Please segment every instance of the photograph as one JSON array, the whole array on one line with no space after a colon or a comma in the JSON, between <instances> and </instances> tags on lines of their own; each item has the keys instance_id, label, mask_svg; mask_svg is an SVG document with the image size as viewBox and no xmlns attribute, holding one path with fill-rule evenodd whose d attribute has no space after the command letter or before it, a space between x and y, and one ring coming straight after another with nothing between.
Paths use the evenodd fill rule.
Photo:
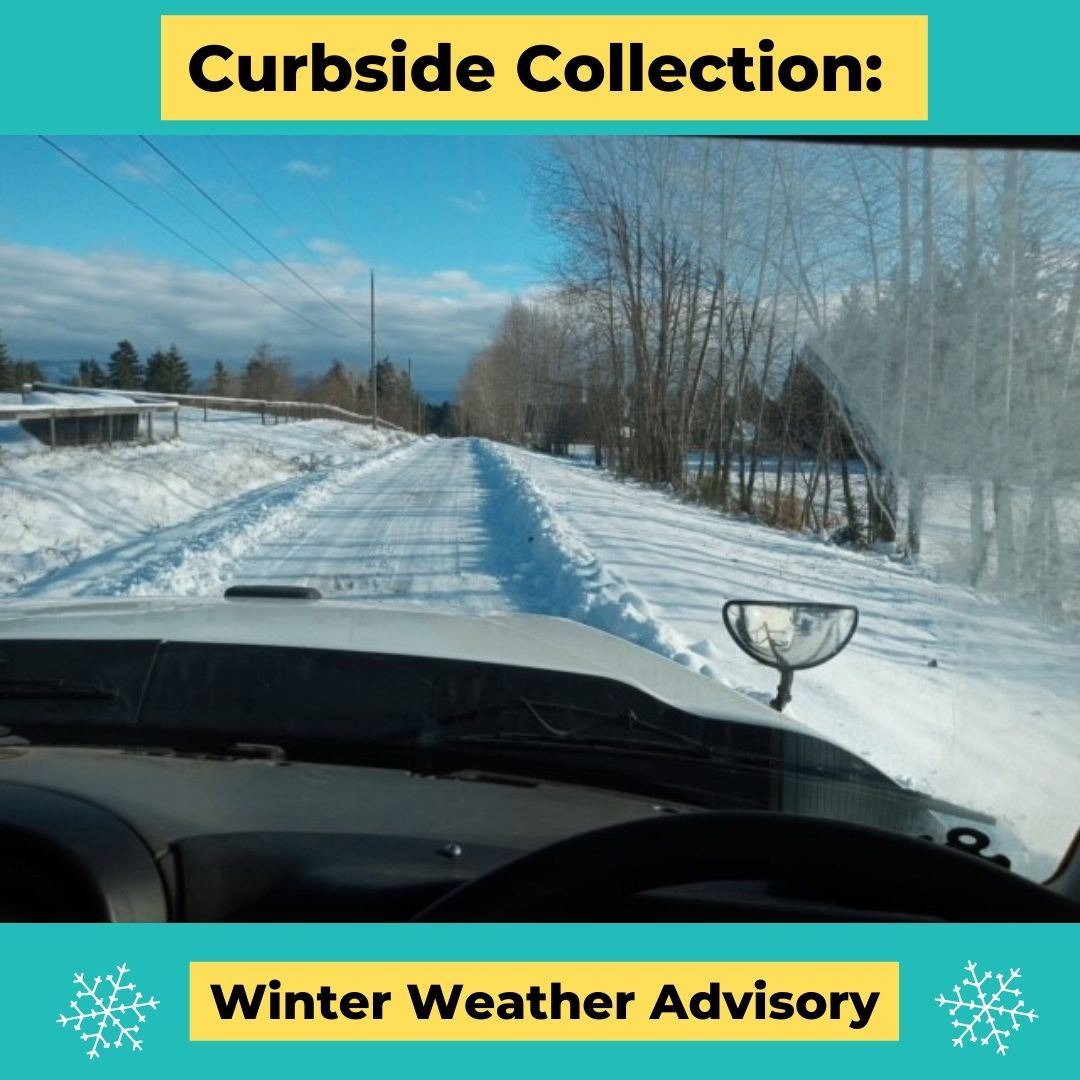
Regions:
<instances>
[{"instance_id":1,"label":"photograph","mask_svg":"<svg viewBox=\"0 0 1080 1080\"><path fill-rule=\"evenodd\" d=\"M11 1030L0 1071L52 1079L85 1069L165 1080L354 1076L494 1080L751 1076L758 1080L966 1080L1003 1066L1026 1078L1067 1074L1075 1058L1073 966L1080 946L1080 162L1074 70L1080 15L1041 0L901 0L891 5L696 1L671 10L644 0L508 5L419 0L406 9L329 0L311 14L279 1L54 3L7 10L0 94L0 693L0 1013Z\"/></svg>"},{"instance_id":2,"label":"photograph","mask_svg":"<svg viewBox=\"0 0 1080 1080\"><path fill-rule=\"evenodd\" d=\"M0 912L11 920L575 922L1070 920L1079 913L1080 733L1071 705L1080 694L1080 150L1052 141L633 136L51 136L3 138L10 181L0 199L0 827L20 857L5 867Z\"/></svg>"}]
</instances>

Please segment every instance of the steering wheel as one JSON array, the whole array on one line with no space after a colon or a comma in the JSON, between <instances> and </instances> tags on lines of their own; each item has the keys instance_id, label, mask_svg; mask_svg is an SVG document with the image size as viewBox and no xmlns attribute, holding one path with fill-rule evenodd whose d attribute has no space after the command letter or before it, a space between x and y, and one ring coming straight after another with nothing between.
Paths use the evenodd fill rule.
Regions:
<instances>
[{"instance_id":1,"label":"steering wheel","mask_svg":"<svg viewBox=\"0 0 1080 1080\"><path fill-rule=\"evenodd\" d=\"M1080 919L1080 904L980 857L931 842L865 826L821 818L760 811L695 812L642 819L580 834L525 855L448 893L414 917L417 922L605 921L629 898L641 891L707 881L762 880L804 885L821 904L847 904L864 910L935 919L973 921L1075 921Z\"/></svg>"}]
</instances>

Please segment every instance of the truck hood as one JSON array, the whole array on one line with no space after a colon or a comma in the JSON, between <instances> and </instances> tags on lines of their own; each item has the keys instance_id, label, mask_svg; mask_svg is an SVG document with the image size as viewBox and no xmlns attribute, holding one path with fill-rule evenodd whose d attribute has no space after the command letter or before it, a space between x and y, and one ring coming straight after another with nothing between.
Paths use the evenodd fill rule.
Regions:
<instances>
[{"instance_id":1,"label":"truck hood","mask_svg":"<svg viewBox=\"0 0 1080 1080\"><path fill-rule=\"evenodd\" d=\"M792 732L830 746L840 745L709 677L699 675L666 658L614 636L570 620L536 615L473 616L359 604L347 601L247 598L139 598L135 599L47 600L6 603L0 611L0 648L4 640L149 641L306 648L486 663L614 680L678 709L703 717ZM1025 871L1028 855L1010 829L983 814L927 797L921 807L937 821L936 832L977 821L982 829L990 826Z\"/></svg>"},{"instance_id":2,"label":"truck hood","mask_svg":"<svg viewBox=\"0 0 1080 1080\"><path fill-rule=\"evenodd\" d=\"M699 715L806 732L803 726L715 680L693 672L668 659L609 634L567 619L534 615L475 616L366 605L348 601L245 598L44 600L6 603L0 609L0 639L152 640L313 648L483 662L607 678L630 685L674 707Z\"/></svg>"}]
</instances>

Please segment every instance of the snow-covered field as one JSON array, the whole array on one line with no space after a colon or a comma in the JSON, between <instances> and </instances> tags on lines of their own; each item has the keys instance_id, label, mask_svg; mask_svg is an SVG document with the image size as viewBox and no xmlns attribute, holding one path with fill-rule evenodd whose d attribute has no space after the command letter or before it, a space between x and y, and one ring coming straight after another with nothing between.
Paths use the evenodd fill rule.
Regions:
<instances>
[{"instance_id":1,"label":"snow-covered field","mask_svg":"<svg viewBox=\"0 0 1080 1080\"><path fill-rule=\"evenodd\" d=\"M1073 713L1080 696L1080 638L885 556L867 556L715 514L637 485L618 482L580 462L560 461L476 440L418 440L325 421L262 427L255 417L193 413L183 417L181 441L142 448L46 452L0 429L0 591L25 596L218 592L234 581L309 583L336 598L482 612L523 610L571 617L627 638L711 677L764 698L775 689L773 673L750 662L728 639L720 614L723 601L741 596L854 602L862 613L860 627L849 649L829 665L796 675L791 715L861 754L907 784L1005 816L1034 849L1060 855L1080 823L1080 722Z\"/></svg>"}]
</instances>

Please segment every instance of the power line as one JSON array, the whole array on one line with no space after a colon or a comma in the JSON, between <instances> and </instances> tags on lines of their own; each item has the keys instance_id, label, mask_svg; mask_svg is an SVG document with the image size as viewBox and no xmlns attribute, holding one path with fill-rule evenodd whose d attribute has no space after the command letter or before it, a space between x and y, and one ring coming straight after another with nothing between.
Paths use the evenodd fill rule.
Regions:
<instances>
[{"instance_id":1,"label":"power line","mask_svg":"<svg viewBox=\"0 0 1080 1080\"><path fill-rule=\"evenodd\" d=\"M364 262L349 235L336 211L319 187L314 182L309 172L303 172L304 179L313 194L322 207L328 221L338 233L358 262ZM292 143L293 153L299 157L294 143Z\"/></svg>"},{"instance_id":2,"label":"power line","mask_svg":"<svg viewBox=\"0 0 1080 1080\"><path fill-rule=\"evenodd\" d=\"M332 225L342 237L355 256L359 258L357 251L349 238L343 225L335 210L308 172L303 172L303 176L306 183L322 207Z\"/></svg>"},{"instance_id":3,"label":"power line","mask_svg":"<svg viewBox=\"0 0 1080 1080\"><path fill-rule=\"evenodd\" d=\"M277 254L223 206L196 181L145 135L139 135L140 139L232 223L262 249L265 253L316 296L344 317L362 329L367 327L311 283Z\"/></svg>"},{"instance_id":4,"label":"power line","mask_svg":"<svg viewBox=\"0 0 1080 1080\"><path fill-rule=\"evenodd\" d=\"M40 139L67 160L169 234L193 250L202 257L260 296L323 333L342 338L347 336L323 326L283 302L248 280L137 202L47 136L39 135Z\"/></svg>"},{"instance_id":5,"label":"power line","mask_svg":"<svg viewBox=\"0 0 1080 1080\"><path fill-rule=\"evenodd\" d=\"M302 174L310 190L322 207L328 221L336 231L356 260L361 264L365 261L361 257L348 232L333 206L313 179L309 171L304 171ZM297 158L301 158L293 142L292 149ZM374 330L374 310L372 309L371 318L372 330ZM369 261L369 272L373 274L373 266ZM372 377L374 381L374 367Z\"/></svg>"},{"instance_id":6,"label":"power line","mask_svg":"<svg viewBox=\"0 0 1080 1080\"><path fill-rule=\"evenodd\" d=\"M207 137L209 142L249 191L284 230L290 235L298 249L306 254L310 251L303 239L254 184L237 163L214 137ZM336 284L329 271L323 263L323 256L316 250L316 255L319 260L319 267L328 282Z\"/></svg>"},{"instance_id":7,"label":"power line","mask_svg":"<svg viewBox=\"0 0 1080 1080\"><path fill-rule=\"evenodd\" d=\"M241 254L252 264L259 264L259 258L243 245L206 217L201 214L182 199L165 184L156 178L150 171L131 159L126 153L110 143L103 136L97 136L98 140L141 176L222 240ZM278 278L287 290L301 300L305 299L289 280Z\"/></svg>"},{"instance_id":8,"label":"power line","mask_svg":"<svg viewBox=\"0 0 1080 1080\"><path fill-rule=\"evenodd\" d=\"M362 264L365 260L361 257L337 213L320 188L315 184L309 171L303 171L301 174L313 195L322 207L328 221L357 261ZM369 382L373 399L373 424L377 417L377 380L378 363L375 358L382 345L377 332L374 306L373 267L369 262L369 276L371 280L371 307L370 311L371 355L371 366L369 376ZM293 142L292 150L297 159L303 159Z\"/></svg>"},{"instance_id":9,"label":"power line","mask_svg":"<svg viewBox=\"0 0 1080 1080\"><path fill-rule=\"evenodd\" d=\"M210 143L248 189L281 226L285 228L295 239L300 240L295 232L266 198L254 185L231 156L226 151L216 139L208 137Z\"/></svg>"},{"instance_id":10,"label":"power line","mask_svg":"<svg viewBox=\"0 0 1080 1080\"><path fill-rule=\"evenodd\" d=\"M257 258L246 248L183 200L150 172L131 159L128 155L101 136L97 136L99 141L154 187L159 190L217 236L243 255L246 259L257 263Z\"/></svg>"}]
</instances>

